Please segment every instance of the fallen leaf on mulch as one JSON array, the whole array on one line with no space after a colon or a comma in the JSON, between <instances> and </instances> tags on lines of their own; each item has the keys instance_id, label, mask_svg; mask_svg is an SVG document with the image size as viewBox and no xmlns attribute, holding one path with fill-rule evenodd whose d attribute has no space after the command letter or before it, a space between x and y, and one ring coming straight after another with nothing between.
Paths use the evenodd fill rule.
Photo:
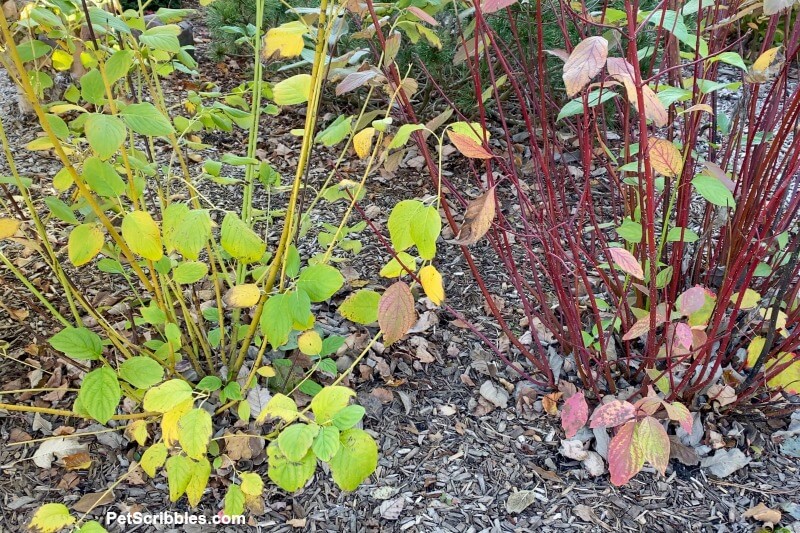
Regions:
<instances>
[{"instance_id":1,"label":"fallen leaf on mulch","mask_svg":"<svg viewBox=\"0 0 800 533\"><path fill-rule=\"evenodd\" d=\"M538 476L545 480L551 481L563 484L563 481L558 474L553 471L542 468L534 464L530 466Z\"/></svg>"},{"instance_id":2,"label":"fallen leaf on mulch","mask_svg":"<svg viewBox=\"0 0 800 533\"><path fill-rule=\"evenodd\" d=\"M751 462L750 458L745 456L741 450L735 448L730 450L723 449L716 452L714 456L709 457L702 459L700 465L704 468L708 468L710 473L718 477L723 478L742 468Z\"/></svg>"},{"instance_id":3,"label":"fallen leaf on mulch","mask_svg":"<svg viewBox=\"0 0 800 533\"><path fill-rule=\"evenodd\" d=\"M759 504L751 508L744 513L743 517L748 518L752 518L766 524L773 525L779 523L782 516L780 511L768 508L764 503L759 503Z\"/></svg>"},{"instance_id":4,"label":"fallen leaf on mulch","mask_svg":"<svg viewBox=\"0 0 800 533\"><path fill-rule=\"evenodd\" d=\"M394 398L393 394L389 389L378 387L373 389L370 394L380 401L383 404L387 404L392 402Z\"/></svg>"},{"instance_id":5,"label":"fallen leaf on mulch","mask_svg":"<svg viewBox=\"0 0 800 533\"><path fill-rule=\"evenodd\" d=\"M669 435L670 445L670 459L676 459L683 464L689 466L696 465L701 461L696 451L692 448L683 444L678 437L674 435Z\"/></svg>"},{"instance_id":6,"label":"fallen leaf on mulch","mask_svg":"<svg viewBox=\"0 0 800 533\"><path fill-rule=\"evenodd\" d=\"M520 513L537 500L548 501L545 497L533 490L522 490L510 494L506 503L506 511L509 513Z\"/></svg>"},{"instance_id":7,"label":"fallen leaf on mulch","mask_svg":"<svg viewBox=\"0 0 800 533\"><path fill-rule=\"evenodd\" d=\"M398 493L398 489L396 487L386 486L381 487L377 487L371 492L371 496L375 499L380 500L387 500L393 497Z\"/></svg>"},{"instance_id":8,"label":"fallen leaf on mulch","mask_svg":"<svg viewBox=\"0 0 800 533\"><path fill-rule=\"evenodd\" d=\"M585 460L588 456L588 452L583 447L583 443L579 440L575 439L573 440L561 440L561 446L559 449L559 453L567 458L579 461Z\"/></svg>"},{"instance_id":9,"label":"fallen leaf on mulch","mask_svg":"<svg viewBox=\"0 0 800 533\"><path fill-rule=\"evenodd\" d=\"M288 524L295 528L305 528L307 523L307 519L305 518L298 518L294 519L291 519L287 521L287 525Z\"/></svg>"},{"instance_id":10,"label":"fallen leaf on mulch","mask_svg":"<svg viewBox=\"0 0 800 533\"><path fill-rule=\"evenodd\" d=\"M502 388L489 381L485 381L481 386L480 391L481 396L499 408L506 408L509 397L509 394Z\"/></svg>"},{"instance_id":11,"label":"fallen leaf on mulch","mask_svg":"<svg viewBox=\"0 0 800 533\"><path fill-rule=\"evenodd\" d=\"M588 450L586 458L582 462L582 464L591 477L596 477L605 473L605 464L601 456L596 452Z\"/></svg>"},{"instance_id":12,"label":"fallen leaf on mulch","mask_svg":"<svg viewBox=\"0 0 800 533\"><path fill-rule=\"evenodd\" d=\"M563 394L560 392L546 394L542 399L542 405L546 413L552 416L557 416L559 412L557 404L558 400Z\"/></svg>"},{"instance_id":13,"label":"fallen leaf on mulch","mask_svg":"<svg viewBox=\"0 0 800 533\"><path fill-rule=\"evenodd\" d=\"M34 463L41 468L51 468L54 459L61 459L67 456L88 450L86 445L80 443L75 439L56 438L44 441L39 447L32 457Z\"/></svg>"},{"instance_id":14,"label":"fallen leaf on mulch","mask_svg":"<svg viewBox=\"0 0 800 533\"><path fill-rule=\"evenodd\" d=\"M67 470L86 470L91 466L92 462L90 455L86 452L80 452L63 457L63 461Z\"/></svg>"},{"instance_id":15,"label":"fallen leaf on mulch","mask_svg":"<svg viewBox=\"0 0 800 533\"><path fill-rule=\"evenodd\" d=\"M737 397L735 390L728 385L714 384L708 391L709 399L718 402L721 407L734 403L736 401Z\"/></svg>"},{"instance_id":16,"label":"fallen leaf on mulch","mask_svg":"<svg viewBox=\"0 0 800 533\"><path fill-rule=\"evenodd\" d=\"M87 493L71 507L72 509L81 513L87 513L91 510L98 507L110 504L114 502L114 496L111 491L103 492Z\"/></svg>"},{"instance_id":17,"label":"fallen leaf on mulch","mask_svg":"<svg viewBox=\"0 0 800 533\"><path fill-rule=\"evenodd\" d=\"M387 520L397 520L401 516L404 505L404 499L403 497L391 500L384 501L379 508L381 516Z\"/></svg>"}]
</instances>

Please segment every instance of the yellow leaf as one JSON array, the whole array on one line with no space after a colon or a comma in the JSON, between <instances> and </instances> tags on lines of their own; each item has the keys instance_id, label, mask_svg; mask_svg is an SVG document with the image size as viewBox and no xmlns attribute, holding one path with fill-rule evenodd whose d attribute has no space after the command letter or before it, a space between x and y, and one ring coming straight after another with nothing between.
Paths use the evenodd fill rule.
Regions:
<instances>
[{"instance_id":1,"label":"yellow leaf","mask_svg":"<svg viewBox=\"0 0 800 533\"><path fill-rule=\"evenodd\" d=\"M746 368L752 368L755 364L756 360L757 360L764 346L765 342L765 338L761 337L755 337L750 343L747 349L747 357Z\"/></svg>"},{"instance_id":2,"label":"yellow leaf","mask_svg":"<svg viewBox=\"0 0 800 533\"><path fill-rule=\"evenodd\" d=\"M68 239L68 256L73 265L77 267L85 264L92 260L102 249L104 242L104 235L100 227L93 223L86 223L73 228Z\"/></svg>"},{"instance_id":3,"label":"yellow leaf","mask_svg":"<svg viewBox=\"0 0 800 533\"><path fill-rule=\"evenodd\" d=\"M746 289L740 306L741 309L751 309L755 307L759 302L762 296L757 292L751 289ZM733 294L730 298L730 302L734 304L739 300L740 294L739 292Z\"/></svg>"},{"instance_id":4,"label":"yellow leaf","mask_svg":"<svg viewBox=\"0 0 800 533\"><path fill-rule=\"evenodd\" d=\"M788 318L785 312L779 310L778 313L775 326L776 328L783 337L788 337L788 332L786 331L787 319ZM765 322L765 323L769 323L771 319L772 315L772 308L767 309L759 309L759 312Z\"/></svg>"},{"instance_id":5,"label":"yellow leaf","mask_svg":"<svg viewBox=\"0 0 800 533\"><path fill-rule=\"evenodd\" d=\"M258 368L257 372L260 376L269 378L272 377L276 376L276 372L274 368L271 366L263 366Z\"/></svg>"},{"instance_id":6,"label":"yellow leaf","mask_svg":"<svg viewBox=\"0 0 800 533\"><path fill-rule=\"evenodd\" d=\"M372 141L376 131L374 127L366 127L354 136L353 141L353 145L357 155L361 159L363 159L369 155L372 147Z\"/></svg>"},{"instance_id":7,"label":"yellow leaf","mask_svg":"<svg viewBox=\"0 0 800 533\"><path fill-rule=\"evenodd\" d=\"M18 220L11 218L0 218L0 239L4 239L12 236L16 233L19 228L21 224Z\"/></svg>"},{"instance_id":8,"label":"yellow leaf","mask_svg":"<svg viewBox=\"0 0 800 533\"><path fill-rule=\"evenodd\" d=\"M431 265L427 265L422 268L419 273L419 277L424 291L427 297L436 305L441 305L445 298L445 294L441 275L435 267Z\"/></svg>"},{"instance_id":9,"label":"yellow leaf","mask_svg":"<svg viewBox=\"0 0 800 533\"><path fill-rule=\"evenodd\" d=\"M57 503L50 503L42 506L38 509L32 518L29 527L37 530L42 533L55 533L65 527L74 523L76 519L71 516L68 509L65 505Z\"/></svg>"},{"instance_id":10,"label":"yellow leaf","mask_svg":"<svg viewBox=\"0 0 800 533\"><path fill-rule=\"evenodd\" d=\"M159 261L163 256L162 244L159 227L148 212L142 211L134 211L127 214L123 220L121 229L124 240L133 252L143 257L152 261Z\"/></svg>"},{"instance_id":11,"label":"yellow leaf","mask_svg":"<svg viewBox=\"0 0 800 533\"><path fill-rule=\"evenodd\" d=\"M178 405L163 415L161 424L163 440L170 446L178 443L179 439L179 433L178 422L182 416L188 412L193 407L193 399L189 399Z\"/></svg>"},{"instance_id":12,"label":"yellow leaf","mask_svg":"<svg viewBox=\"0 0 800 533\"><path fill-rule=\"evenodd\" d=\"M654 138L650 138L648 142L650 146L649 151L649 155L652 167L657 172L667 177L675 177L680 174L683 168L683 160L680 152L676 146L671 142L667 140Z\"/></svg>"},{"instance_id":13,"label":"yellow leaf","mask_svg":"<svg viewBox=\"0 0 800 533\"><path fill-rule=\"evenodd\" d=\"M143 420L134 420L127 425L125 432L129 437L136 441L139 445L144 446L148 438L147 423Z\"/></svg>"},{"instance_id":14,"label":"yellow leaf","mask_svg":"<svg viewBox=\"0 0 800 533\"><path fill-rule=\"evenodd\" d=\"M266 60L276 55L281 58L291 58L300 55L304 47L303 35L307 32L307 28L301 21L294 21L271 29L267 32L264 38L264 46L263 55Z\"/></svg>"},{"instance_id":15,"label":"yellow leaf","mask_svg":"<svg viewBox=\"0 0 800 533\"><path fill-rule=\"evenodd\" d=\"M322 340L319 334L313 330L308 330L298 337L298 347L303 354L311 356L320 354L322 347Z\"/></svg>"},{"instance_id":16,"label":"yellow leaf","mask_svg":"<svg viewBox=\"0 0 800 533\"><path fill-rule=\"evenodd\" d=\"M764 71L775 61L782 47L778 46L770 49L766 51L758 57L752 66L753 71L759 72Z\"/></svg>"},{"instance_id":17,"label":"yellow leaf","mask_svg":"<svg viewBox=\"0 0 800 533\"><path fill-rule=\"evenodd\" d=\"M795 358L795 360L786 368L781 371L774 377L766 382L770 387L782 389L791 394L800 394L800 360L792 353L782 352L767 365L767 370L774 365L779 364L785 364L789 360L786 358Z\"/></svg>"},{"instance_id":18,"label":"yellow leaf","mask_svg":"<svg viewBox=\"0 0 800 533\"><path fill-rule=\"evenodd\" d=\"M251 307L257 304L261 296L261 291L257 284L245 284L230 288L223 297L223 301L226 306L234 308L244 308Z\"/></svg>"},{"instance_id":19,"label":"yellow leaf","mask_svg":"<svg viewBox=\"0 0 800 533\"><path fill-rule=\"evenodd\" d=\"M262 478L256 473L250 472L240 474L241 482L241 489L246 495L255 496L260 496L263 490L263 486L264 486Z\"/></svg>"},{"instance_id":20,"label":"yellow leaf","mask_svg":"<svg viewBox=\"0 0 800 533\"><path fill-rule=\"evenodd\" d=\"M190 506L196 507L202 498L203 493L208 484L211 471L211 465L207 459L204 457L195 462L192 468L191 475L186 486L186 493Z\"/></svg>"},{"instance_id":21,"label":"yellow leaf","mask_svg":"<svg viewBox=\"0 0 800 533\"><path fill-rule=\"evenodd\" d=\"M781 46L779 46L768 50L758 57L744 77L745 81L752 83L765 83L780 71L785 61L785 57L781 52Z\"/></svg>"},{"instance_id":22,"label":"yellow leaf","mask_svg":"<svg viewBox=\"0 0 800 533\"><path fill-rule=\"evenodd\" d=\"M151 477L155 477L157 469L163 466L166 460L168 452L166 444L159 442L149 447L143 454L139 463L143 470Z\"/></svg>"}]
</instances>

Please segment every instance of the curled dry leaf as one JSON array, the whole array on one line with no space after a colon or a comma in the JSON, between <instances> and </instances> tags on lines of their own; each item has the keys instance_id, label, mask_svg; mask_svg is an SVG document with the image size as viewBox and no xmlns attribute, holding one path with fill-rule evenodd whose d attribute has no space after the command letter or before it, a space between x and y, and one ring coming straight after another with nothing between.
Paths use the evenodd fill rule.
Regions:
<instances>
[{"instance_id":1,"label":"curled dry leaf","mask_svg":"<svg viewBox=\"0 0 800 533\"><path fill-rule=\"evenodd\" d=\"M593 77L597 75L606 63L608 52L608 42L604 37L594 36L583 40L574 48L563 66L563 78L568 96L573 97L583 89Z\"/></svg>"},{"instance_id":2,"label":"curled dry leaf","mask_svg":"<svg viewBox=\"0 0 800 533\"><path fill-rule=\"evenodd\" d=\"M490 228L495 215L495 188L492 187L469 203L466 210L463 223L460 228L455 240L453 242L460 245L470 245L474 244L484 236Z\"/></svg>"},{"instance_id":3,"label":"curled dry leaf","mask_svg":"<svg viewBox=\"0 0 800 533\"><path fill-rule=\"evenodd\" d=\"M556 392L545 395L542 399L542 405L546 413L552 416L558 415L558 409L557 405L558 399L562 396L562 392Z\"/></svg>"},{"instance_id":4,"label":"curled dry leaf","mask_svg":"<svg viewBox=\"0 0 800 533\"><path fill-rule=\"evenodd\" d=\"M742 516L746 518L753 518L758 521L774 525L780 522L782 515L780 511L768 507L763 503L759 503L759 504L747 510Z\"/></svg>"},{"instance_id":5,"label":"curled dry leaf","mask_svg":"<svg viewBox=\"0 0 800 533\"><path fill-rule=\"evenodd\" d=\"M522 490L510 494L506 503L506 511L513 514L522 512L523 511L537 500L537 499L546 502L547 500L545 497L534 490Z\"/></svg>"},{"instance_id":6,"label":"curled dry leaf","mask_svg":"<svg viewBox=\"0 0 800 533\"><path fill-rule=\"evenodd\" d=\"M583 442L574 438L573 440L561 440L561 446L559 450L560 454L570 459L581 461L585 460L588 456L588 452L584 448Z\"/></svg>"}]
</instances>

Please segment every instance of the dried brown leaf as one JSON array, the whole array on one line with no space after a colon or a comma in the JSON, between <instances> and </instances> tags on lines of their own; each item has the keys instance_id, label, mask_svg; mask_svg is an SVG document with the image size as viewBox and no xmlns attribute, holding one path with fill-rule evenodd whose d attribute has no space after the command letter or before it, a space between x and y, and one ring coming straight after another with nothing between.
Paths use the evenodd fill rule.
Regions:
<instances>
[{"instance_id":1,"label":"dried brown leaf","mask_svg":"<svg viewBox=\"0 0 800 533\"><path fill-rule=\"evenodd\" d=\"M495 217L495 188L492 187L469 203L466 210L463 224L461 226L455 240L453 242L460 245L470 245L475 243L485 235L491 226L492 222Z\"/></svg>"}]
</instances>

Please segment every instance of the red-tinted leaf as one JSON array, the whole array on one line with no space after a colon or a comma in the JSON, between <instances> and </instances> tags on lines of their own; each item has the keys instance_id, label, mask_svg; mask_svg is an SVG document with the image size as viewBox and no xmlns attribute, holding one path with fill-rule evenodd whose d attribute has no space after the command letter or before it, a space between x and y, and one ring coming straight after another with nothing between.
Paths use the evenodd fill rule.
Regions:
<instances>
[{"instance_id":1,"label":"red-tinted leaf","mask_svg":"<svg viewBox=\"0 0 800 533\"><path fill-rule=\"evenodd\" d=\"M664 475L669 459L670 442L666 431L662 424L656 419L648 415L638 423L634 432L633 445L639 448L643 458Z\"/></svg>"},{"instance_id":2,"label":"red-tinted leaf","mask_svg":"<svg viewBox=\"0 0 800 533\"><path fill-rule=\"evenodd\" d=\"M389 287L381 297L378 307L378 322L384 337L384 344L389 345L401 339L416 322L416 312L414 306L414 299L409 287L405 282L399 281Z\"/></svg>"},{"instance_id":3,"label":"red-tinted leaf","mask_svg":"<svg viewBox=\"0 0 800 533\"><path fill-rule=\"evenodd\" d=\"M594 36L583 40L574 48L563 66L563 78L568 96L572 97L578 93L598 74L605 64L608 54L608 42L604 37Z\"/></svg>"},{"instance_id":4,"label":"red-tinted leaf","mask_svg":"<svg viewBox=\"0 0 800 533\"><path fill-rule=\"evenodd\" d=\"M583 392L578 392L566 400L561 412L561 417L562 425L565 430L568 439L573 437L586 423L588 419L588 407Z\"/></svg>"},{"instance_id":5,"label":"red-tinted leaf","mask_svg":"<svg viewBox=\"0 0 800 533\"><path fill-rule=\"evenodd\" d=\"M611 440L609 444L608 453L609 471L611 475L611 482L617 486L621 486L625 484L634 476L639 472L644 464L644 456L639 448L634 442L634 436L637 424L635 421L631 420L619 429L616 434Z\"/></svg>"},{"instance_id":6,"label":"red-tinted leaf","mask_svg":"<svg viewBox=\"0 0 800 533\"><path fill-rule=\"evenodd\" d=\"M493 187L473 200L467 205L463 223L460 228L458 234L453 242L460 245L470 245L475 243L483 237L489 229L495 216L496 209L495 202L495 188Z\"/></svg>"},{"instance_id":7,"label":"red-tinted leaf","mask_svg":"<svg viewBox=\"0 0 800 533\"><path fill-rule=\"evenodd\" d=\"M682 172L683 166L683 161L682 154L674 144L668 140L655 138L648 138L649 150L649 155L652 167L659 173L667 177L676 177Z\"/></svg>"},{"instance_id":8,"label":"red-tinted leaf","mask_svg":"<svg viewBox=\"0 0 800 533\"><path fill-rule=\"evenodd\" d=\"M486 159L491 159L494 155L473 139L467 135L450 130L447 133L449 139L459 151L463 155L469 158Z\"/></svg>"},{"instance_id":9,"label":"red-tinted leaf","mask_svg":"<svg viewBox=\"0 0 800 533\"><path fill-rule=\"evenodd\" d=\"M640 279L644 279L644 273L641 266L635 257L629 252L623 248L607 248L608 251L615 265L624 272L636 278Z\"/></svg>"},{"instance_id":10,"label":"red-tinted leaf","mask_svg":"<svg viewBox=\"0 0 800 533\"><path fill-rule=\"evenodd\" d=\"M679 309L682 315L688 316L702 308L705 303L705 291L703 287L699 285L695 285L695 286L682 293L679 299Z\"/></svg>"},{"instance_id":11,"label":"red-tinted leaf","mask_svg":"<svg viewBox=\"0 0 800 533\"><path fill-rule=\"evenodd\" d=\"M438 22L430 15L421 9L415 6L411 6L406 9L416 16L421 20L433 26L439 26Z\"/></svg>"},{"instance_id":12,"label":"red-tinted leaf","mask_svg":"<svg viewBox=\"0 0 800 533\"><path fill-rule=\"evenodd\" d=\"M613 400L610 402L599 406L594 412L591 418L591 422L590 426L592 429L600 427L615 427L620 425L635 417L636 409L630 402L617 400Z\"/></svg>"},{"instance_id":13,"label":"red-tinted leaf","mask_svg":"<svg viewBox=\"0 0 800 533\"><path fill-rule=\"evenodd\" d=\"M662 402L665 408L668 416L671 420L678 422L681 428L687 433L691 433L693 425L693 418L687 407L677 402L670 403Z\"/></svg>"},{"instance_id":14,"label":"red-tinted leaf","mask_svg":"<svg viewBox=\"0 0 800 533\"><path fill-rule=\"evenodd\" d=\"M488 14L493 13L510 6L516 3L519 0L485 0L482 4L481 9L484 14Z\"/></svg>"},{"instance_id":15,"label":"red-tinted leaf","mask_svg":"<svg viewBox=\"0 0 800 533\"><path fill-rule=\"evenodd\" d=\"M693 338L692 328L687 324L682 322L675 325L675 339L679 345L689 350L692 346Z\"/></svg>"},{"instance_id":16,"label":"red-tinted leaf","mask_svg":"<svg viewBox=\"0 0 800 533\"><path fill-rule=\"evenodd\" d=\"M624 85L630 103L638 110L638 98L635 81L634 71L634 67L623 58L609 58L607 61L607 68L609 75ZM645 116L653 121L655 125L661 127L666 125L668 121L668 116L667 111L652 89L647 85L642 85L643 104Z\"/></svg>"},{"instance_id":17,"label":"red-tinted leaf","mask_svg":"<svg viewBox=\"0 0 800 533\"><path fill-rule=\"evenodd\" d=\"M650 326L650 319L648 315L636 321L622 338L625 341L632 340L637 338L649 332Z\"/></svg>"},{"instance_id":18,"label":"red-tinted leaf","mask_svg":"<svg viewBox=\"0 0 800 533\"><path fill-rule=\"evenodd\" d=\"M652 415L661 407L662 403L661 399L659 397L652 395L654 396L647 396L638 400L634 405L638 413L643 413L647 415Z\"/></svg>"},{"instance_id":19,"label":"red-tinted leaf","mask_svg":"<svg viewBox=\"0 0 800 533\"><path fill-rule=\"evenodd\" d=\"M376 76L378 72L375 70L365 70L367 71L353 72L347 75L337 86L335 90L336 95L338 96L346 93L364 85Z\"/></svg>"}]
</instances>

